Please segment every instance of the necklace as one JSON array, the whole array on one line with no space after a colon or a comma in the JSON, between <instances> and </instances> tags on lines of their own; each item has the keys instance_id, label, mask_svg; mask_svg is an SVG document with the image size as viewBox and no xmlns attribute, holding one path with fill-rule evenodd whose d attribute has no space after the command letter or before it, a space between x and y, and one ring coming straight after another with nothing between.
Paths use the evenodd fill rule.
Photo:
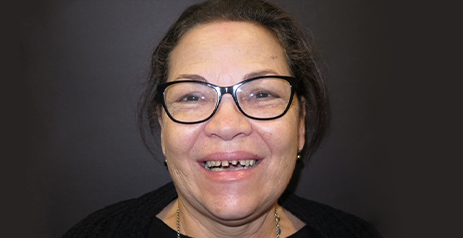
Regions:
<instances>
[{"instance_id":1,"label":"necklace","mask_svg":"<svg viewBox=\"0 0 463 238\"><path fill-rule=\"evenodd\" d=\"M277 212L275 210L274 217L275 215L276 229L276 237L279 238L280 238L281 230L279 223L280 219L280 218ZM179 216L180 212L179 208L177 208L177 238L180 238L180 220Z\"/></svg>"}]
</instances>

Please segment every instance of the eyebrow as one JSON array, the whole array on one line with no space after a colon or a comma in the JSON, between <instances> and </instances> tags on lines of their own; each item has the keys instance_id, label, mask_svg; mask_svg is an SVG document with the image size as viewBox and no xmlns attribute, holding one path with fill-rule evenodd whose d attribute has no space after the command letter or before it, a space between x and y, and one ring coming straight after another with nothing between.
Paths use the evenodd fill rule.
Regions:
<instances>
[{"instance_id":1,"label":"eyebrow","mask_svg":"<svg viewBox=\"0 0 463 238\"><path fill-rule=\"evenodd\" d=\"M245 80L257 77L268 75L278 75L275 71L271 70L262 70L260 71L253 72L246 74L243 78L243 80ZM182 74L178 76L174 81L181 79L195 80L196 81L208 82L205 78L197 74Z\"/></svg>"},{"instance_id":2,"label":"eyebrow","mask_svg":"<svg viewBox=\"0 0 463 238\"><path fill-rule=\"evenodd\" d=\"M244 76L243 80L245 80L257 77L268 75L278 75L275 71L271 70L263 70L261 71L260 71L249 73Z\"/></svg>"},{"instance_id":3,"label":"eyebrow","mask_svg":"<svg viewBox=\"0 0 463 238\"><path fill-rule=\"evenodd\" d=\"M174 81L176 81L180 79L186 79L198 81L207 82L207 80L203 77L199 75L195 74L182 74L177 77L176 77Z\"/></svg>"}]
</instances>

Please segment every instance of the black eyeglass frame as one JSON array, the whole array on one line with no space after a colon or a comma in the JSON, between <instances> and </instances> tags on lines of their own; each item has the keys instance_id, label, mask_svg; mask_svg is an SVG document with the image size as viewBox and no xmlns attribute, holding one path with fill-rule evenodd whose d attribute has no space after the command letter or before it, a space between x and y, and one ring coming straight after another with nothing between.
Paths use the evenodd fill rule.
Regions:
<instances>
[{"instance_id":1,"label":"black eyeglass frame","mask_svg":"<svg viewBox=\"0 0 463 238\"><path fill-rule=\"evenodd\" d=\"M183 124L194 124L201 123L210 119L217 111L221 101L223 94L231 94L235 103L242 114L251 119L258 120L272 120L281 117L286 114L290 107L295 93L298 81L295 77L287 76L271 75L266 76L260 76L251 78L243 81L234 85L227 87L223 87L215 85L210 83L194 80L184 80L164 83L157 86L158 95L162 95L161 98L161 102L165 111L169 118L175 122ZM246 114L240 106L237 98L236 93L237 89L244 84L252 81L266 78L276 78L283 79L289 82L291 90L291 93L288 104L285 110L279 115L274 117L268 118L263 118L253 117ZM212 88L217 92L218 98L215 107L210 116L202 120L190 122L185 122L177 120L172 116L167 108L165 101L165 89L170 86L176 84L185 82L202 84Z\"/></svg>"}]
</instances>

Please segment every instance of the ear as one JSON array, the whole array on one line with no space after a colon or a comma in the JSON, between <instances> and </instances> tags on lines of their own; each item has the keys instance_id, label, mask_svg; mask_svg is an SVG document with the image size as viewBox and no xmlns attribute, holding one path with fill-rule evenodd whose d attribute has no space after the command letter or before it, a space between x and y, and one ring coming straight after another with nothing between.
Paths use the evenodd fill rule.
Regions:
<instances>
[{"instance_id":1,"label":"ear","mask_svg":"<svg viewBox=\"0 0 463 238\"><path fill-rule=\"evenodd\" d=\"M305 98L301 97L300 102L302 104L298 107L300 108L298 130L298 152L302 152L301 151L305 144L305 136L306 132L305 127L306 107L306 102Z\"/></svg>"},{"instance_id":2,"label":"ear","mask_svg":"<svg viewBox=\"0 0 463 238\"><path fill-rule=\"evenodd\" d=\"M156 111L156 115L158 122L161 127L162 130L163 124L163 117L162 112L163 114L163 110L162 106L158 106Z\"/></svg>"},{"instance_id":3,"label":"ear","mask_svg":"<svg viewBox=\"0 0 463 238\"><path fill-rule=\"evenodd\" d=\"M162 152L165 156L165 150L164 143L165 145L163 138L164 138L163 135L165 130L163 129L164 125L163 117L164 119L163 113L163 109L160 105L157 109L157 113L156 114L158 122L160 126L161 142Z\"/></svg>"}]
</instances>

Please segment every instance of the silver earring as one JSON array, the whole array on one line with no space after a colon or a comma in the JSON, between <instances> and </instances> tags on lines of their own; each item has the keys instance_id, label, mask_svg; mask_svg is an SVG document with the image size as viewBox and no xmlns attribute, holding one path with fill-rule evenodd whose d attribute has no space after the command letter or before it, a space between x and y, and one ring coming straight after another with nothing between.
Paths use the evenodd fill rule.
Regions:
<instances>
[{"instance_id":1,"label":"silver earring","mask_svg":"<svg viewBox=\"0 0 463 238\"><path fill-rule=\"evenodd\" d=\"M167 158L164 162L165 167L167 168L168 167L167 162Z\"/></svg>"}]
</instances>

